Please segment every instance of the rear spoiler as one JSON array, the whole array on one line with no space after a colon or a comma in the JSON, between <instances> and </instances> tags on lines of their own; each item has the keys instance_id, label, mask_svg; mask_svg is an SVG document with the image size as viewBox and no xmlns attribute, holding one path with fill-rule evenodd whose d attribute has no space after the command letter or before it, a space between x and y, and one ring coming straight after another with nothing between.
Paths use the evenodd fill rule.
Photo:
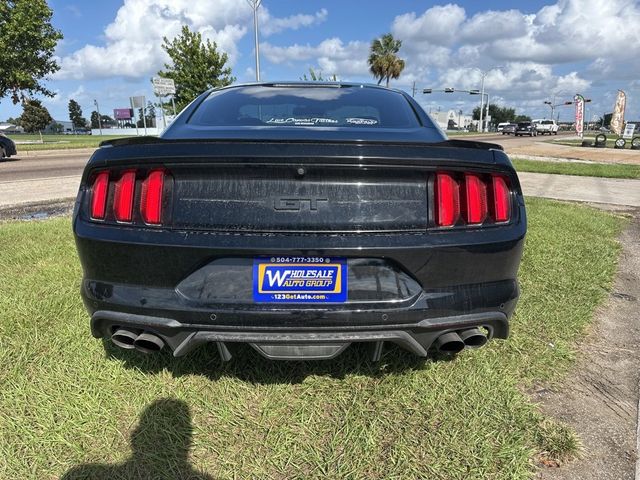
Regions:
<instances>
[{"instance_id":1,"label":"rear spoiler","mask_svg":"<svg viewBox=\"0 0 640 480\"><path fill-rule=\"evenodd\" d=\"M356 144L379 145L425 146L449 148L460 148L484 150L504 150L501 145L492 143L470 140L450 139L438 142L401 142L379 141L350 140L344 141L313 139L298 140L298 139L269 140L251 139L222 138L206 139L201 138L191 139L165 139L160 137L146 136L140 137L127 137L102 141L98 146L102 148L107 147L131 146L138 145L194 143L260 143L283 144L289 143L302 144Z\"/></svg>"}]
</instances>

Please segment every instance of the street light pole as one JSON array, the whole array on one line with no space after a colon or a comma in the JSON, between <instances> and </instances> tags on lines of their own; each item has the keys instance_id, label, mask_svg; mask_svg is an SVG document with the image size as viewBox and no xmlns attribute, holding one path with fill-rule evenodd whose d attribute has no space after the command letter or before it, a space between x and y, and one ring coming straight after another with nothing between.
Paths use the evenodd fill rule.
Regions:
<instances>
[{"instance_id":1,"label":"street light pole","mask_svg":"<svg viewBox=\"0 0 640 480\"><path fill-rule=\"evenodd\" d=\"M102 136L101 117L98 103L96 99L94 99L94 105L95 105L98 116L98 119L100 136Z\"/></svg>"},{"instance_id":2,"label":"street light pole","mask_svg":"<svg viewBox=\"0 0 640 480\"><path fill-rule=\"evenodd\" d=\"M260 5L262 0L246 0L252 8L254 13L254 31L255 53L256 81L260 82L260 73L259 50L258 23L258 9Z\"/></svg>"}]
</instances>

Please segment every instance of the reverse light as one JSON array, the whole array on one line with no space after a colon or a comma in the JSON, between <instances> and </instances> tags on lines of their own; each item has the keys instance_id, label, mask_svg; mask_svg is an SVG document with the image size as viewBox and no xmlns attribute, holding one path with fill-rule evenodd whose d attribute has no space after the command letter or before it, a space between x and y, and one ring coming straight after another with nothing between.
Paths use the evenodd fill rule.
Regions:
<instances>
[{"instance_id":1,"label":"reverse light","mask_svg":"<svg viewBox=\"0 0 640 480\"><path fill-rule=\"evenodd\" d=\"M132 220L135 186L136 174L135 170L130 170L124 172L119 180L115 183L114 202L114 215L117 221L122 222L131 222Z\"/></svg>"},{"instance_id":2,"label":"reverse light","mask_svg":"<svg viewBox=\"0 0 640 480\"><path fill-rule=\"evenodd\" d=\"M452 174L439 172L436 176L435 187L436 206L435 210L436 216L435 220L438 226L453 226L458 220L460 216L460 209L459 186Z\"/></svg>"},{"instance_id":3,"label":"reverse light","mask_svg":"<svg viewBox=\"0 0 640 480\"><path fill-rule=\"evenodd\" d=\"M509 221L511 213L511 209L510 192L506 180L502 177L495 174L492 178L492 187L493 197L492 214L494 222L505 222Z\"/></svg>"},{"instance_id":4,"label":"reverse light","mask_svg":"<svg viewBox=\"0 0 640 480\"><path fill-rule=\"evenodd\" d=\"M472 174L465 174L464 179L465 189L464 187L465 196L464 194L465 219L468 224L480 224L484 222L488 214L487 195L487 190L486 185L478 175Z\"/></svg>"},{"instance_id":5,"label":"reverse light","mask_svg":"<svg viewBox=\"0 0 640 480\"><path fill-rule=\"evenodd\" d=\"M164 185L164 177L165 175L163 170L152 170L142 184L142 188L140 208L142 217L145 223L153 225L157 225L161 223L162 211L162 196Z\"/></svg>"},{"instance_id":6,"label":"reverse light","mask_svg":"<svg viewBox=\"0 0 640 480\"><path fill-rule=\"evenodd\" d=\"M91 197L91 218L99 220L104 220L106 215L106 208L109 183L109 172L104 171L97 174L92 185L90 199Z\"/></svg>"}]
</instances>

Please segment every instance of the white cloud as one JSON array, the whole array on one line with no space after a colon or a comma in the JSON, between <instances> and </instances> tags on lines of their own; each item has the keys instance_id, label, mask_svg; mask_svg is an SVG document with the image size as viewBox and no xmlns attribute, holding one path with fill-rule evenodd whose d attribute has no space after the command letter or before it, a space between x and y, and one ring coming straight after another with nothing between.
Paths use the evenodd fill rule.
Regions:
<instances>
[{"instance_id":1,"label":"white cloud","mask_svg":"<svg viewBox=\"0 0 640 480\"><path fill-rule=\"evenodd\" d=\"M428 42L437 45L448 45L454 42L459 32L460 26L465 19L465 11L462 7L452 4L448 4L443 6L434 6L425 11L422 15L418 16L413 12L397 16L394 20L392 26L392 31L398 38L409 38L413 41L418 42Z\"/></svg>"},{"instance_id":2,"label":"white cloud","mask_svg":"<svg viewBox=\"0 0 640 480\"><path fill-rule=\"evenodd\" d=\"M337 75L341 77L352 75L367 75L368 70L367 59L369 44L364 42L354 41L345 44L338 38L329 38L314 46L309 44L303 45L296 44L285 47L274 46L269 43L261 43L261 53L271 62L277 64L293 64L293 62L303 62L312 61L312 65L317 65L325 76Z\"/></svg>"},{"instance_id":3,"label":"white cloud","mask_svg":"<svg viewBox=\"0 0 640 480\"><path fill-rule=\"evenodd\" d=\"M132 78L145 78L156 72L168 59L162 47L163 37L171 38L178 35L183 24L203 34L204 39L215 41L220 49L228 54L231 66L235 64L239 56L237 44L247 33L252 22L252 11L247 3L239 0L213 0L203 1L181 0L125 0L124 5L119 9L113 22L108 25L104 31L105 45L87 45L60 59L61 70L53 78L60 79L89 79L122 76ZM262 34L267 35L287 29L297 29L324 21L328 14L324 8L312 15L294 15L284 18L272 17L266 8L260 8Z\"/></svg>"},{"instance_id":4,"label":"white cloud","mask_svg":"<svg viewBox=\"0 0 640 480\"><path fill-rule=\"evenodd\" d=\"M308 27L317 24L322 23L327 20L328 11L323 8L313 15L307 14L298 14L283 18L273 18L266 14L267 18L260 18L261 24L262 26L261 31L265 36L269 36L287 29L297 30L303 27Z\"/></svg>"}]
</instances>

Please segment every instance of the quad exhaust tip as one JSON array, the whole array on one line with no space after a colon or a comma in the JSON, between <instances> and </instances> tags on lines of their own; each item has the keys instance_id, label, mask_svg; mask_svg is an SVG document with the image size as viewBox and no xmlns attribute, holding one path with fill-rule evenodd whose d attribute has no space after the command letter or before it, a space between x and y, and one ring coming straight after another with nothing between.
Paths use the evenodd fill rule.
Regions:
<instances>
[{"instance_id":1,"label":"quad exhaust tip","mask_svg":"<svg viewBox=\"0 0 640 480\"><path fill-rule=\"evenodd\" d=\"M465 348L465 344L459 335L455 332L449 332L438 337L435 343L437 350L442 353L453 354L459 353L461 351Z\"/></svg>"},{"instance_id":2,"label":"quad exhaust tip","mask_svg":"<svg viewBox=\"0 0 640 480\"><path fill-rule=\"evenodd\" d=\"M460 352L465 348L479 348L485 345L488 340L487 335L478 328L472 328L458 332L450 332L442 335L436 339L435 346L438 352L449 354L455 354Z\"/></svg>"},{"instance_id":3,"label":"quad exhaust tip","mask_svg":"<svg viewBox=\"0 0 640 480\"><path fill-rule=\"evenodd\" d=\"M112 334L111 339L114 344L119 347L128 350L132 350L134 349L143 353L155 353L160 351L164 346L164 341L156 335L147 332L139 333L128 330L123 328L119 328Z\"/></svg>"},{"instance_id":4,"label":"quad exhaust tip","mask_svg":"<svg viewBox=\"0 0 640 480\"><path fill-rule=\"evenodd\" d=\"M131 350L135 348L134 343L139 334L126 329L120 328L113 333L111 337L112 342L117 346L124 349Z\"/></svg>"},{"instance_id":5,"label":"quad exhaust tip","mask_svg":"<svg viewBox=\"0 0 640 480\"><path fill-rule=\"evenodd\" d=\"M460 337L464 343L466 347L471 348L479 348L483 346L487 343L488 339L486 335L478 328L474 328L460 332Z\"/></svg>"}]
</instances>

